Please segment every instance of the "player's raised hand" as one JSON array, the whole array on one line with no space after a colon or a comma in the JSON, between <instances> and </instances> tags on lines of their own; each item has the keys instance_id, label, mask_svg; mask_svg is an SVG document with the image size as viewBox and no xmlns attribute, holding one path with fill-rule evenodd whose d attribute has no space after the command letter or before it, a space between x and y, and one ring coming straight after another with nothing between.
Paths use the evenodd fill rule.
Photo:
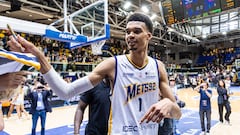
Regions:
<instances>
[{"instance_id":1,"label":"player's raised hand","mask_svg":"<svg viewBox=\"0 0 240 135\"><path fill-rule=\"evenodd\" d=\"M10 40L7 43L10 48L10 50L18 52L28 53L32 53L33 55L37 56L41 53L39 49L38 51L38 48L32 43L26 40L22 37L19 35L17 35L17 40L12 36L10 36ZM23 47L24 49L21 48Z\"/></svg>"}]
</instances>

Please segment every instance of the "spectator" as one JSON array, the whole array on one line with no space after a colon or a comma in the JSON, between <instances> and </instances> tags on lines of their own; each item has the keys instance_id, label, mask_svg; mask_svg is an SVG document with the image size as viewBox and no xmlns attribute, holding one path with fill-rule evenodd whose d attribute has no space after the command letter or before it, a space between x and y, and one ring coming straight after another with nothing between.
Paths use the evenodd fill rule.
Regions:
<instances>
[{"instance_id":1,"label":"spectator","mask_svg":"<svg viewBox=\"0 0 240 135\"><path fill-rule=\"evenodd\" d=\"M31 135L36 135L36 128L38 119L40 116L41 122L41 135L45 135L45 124L46 120L47 112L52 112L52 110L48 100L49 97L52 96L52 91L45 87L40 83L38 83L36 88L32 89L34 90L28 94L28 96L30 99L31 103L30 114L32 114L32 131Z\"/></svg>"},{"instance_id":2,"label":"spectator","mask_svg":"<svg viewBox=\"0 0 240 135\"><path fill-rule=\"evenodd\" d=\"M16 111L18 116L19 121L20 120L22 116L22 112L24 113L27 118L28 116L28 115L24 107L24 96L23 85L20 85L17 89L18 92L16 96L12 98L10 109L8 113L8 117L10 117L12 112L14 108L14 106L16 107Z\"/></svg>"},{"instance_id":3,"label":"spectator","mask_svg":"<svg viewBox=\"0 0 240 135\"><path fill-rule=\"evenodd\" d=\"M211 122L211 102L210 98L212 97L212 92L209 88L208 90L208 83L202 82L204 83L202 83L193 89L196 90L200 93L200 100L199 111L201 126L202 131L201 135L204 135L206 131L206 135L209 135L210 134ZM207 118L207 128L206 130L205 123L205 118Z\"/></svg>"},{"instance_id":4,"label":"spectator","mask_svg":"<svg viewBox=\"0 0 240 135\"><path fill-rule=\"evenodd\" d=\"M231 112L231 108L229 100L229 97L226 87L224 80L219 80L217 89L218 95L218 100L219 116L219 120L222 124L223 122L223 107L225 107L226 111L225 115L225 119L227 124L231 125L230 122L229 115L230 117Z\"/></svg>"}]
</instances>

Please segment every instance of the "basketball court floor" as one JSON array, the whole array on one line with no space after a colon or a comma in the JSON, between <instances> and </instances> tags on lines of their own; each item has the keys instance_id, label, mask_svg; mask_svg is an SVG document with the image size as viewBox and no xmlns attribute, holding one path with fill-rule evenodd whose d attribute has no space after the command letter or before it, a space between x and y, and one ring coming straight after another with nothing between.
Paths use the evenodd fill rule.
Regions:
<instances>
[{"instance_id":1,"label":"basketball court floor","mask_svg":"<svg viewBox=\"0 0 240 135\"><path fill-rule=\"evenodd\" d=\"M186 102L186 106L182 110L183 114L181 119L179 121L178 125L178 129L181 135L198 135L200 132L200 126L198 110L199 104L199 94L191 88L181 89L178 94L180 99ZM217 91L213 89L212 105L212 122L211 135L239 135L240 131L240 106L239 108L240 102L240 87L234 87L233 90L234 94L231 96L230 100L232 109L232 113L230 117L231 123L233 125L221 124L218 121L217 95ZM73 134L73 124L74 116L76 105L71 105L73 106L68 106L53 108L53 112L47 114L46 127L46 135L69 135ZM11 118L7 119L5 117L5 128L3 132L0 132L0 135L29 135L31 132L31 115L29 115L29 119L25 117L19 121L16 115L17 114L13 114ZM87 122L87 117L88 113L85 111L84 122L80 131L82 134L84 131L84 127ZM37 126L37 131L39 135L40 127L40 119Z\"/></svg>"}]
</instances>

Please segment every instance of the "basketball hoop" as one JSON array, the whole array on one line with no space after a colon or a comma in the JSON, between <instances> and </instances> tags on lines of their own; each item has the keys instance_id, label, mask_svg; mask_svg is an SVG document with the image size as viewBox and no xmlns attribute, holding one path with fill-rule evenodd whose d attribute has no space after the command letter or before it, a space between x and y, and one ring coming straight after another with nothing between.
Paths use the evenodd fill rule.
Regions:
<instances>
[{"instance_id":1,"label":"basketball hoop","mask_svg":"<svg viewBox=\"0 0 240 135\"><path fill-rule=\"evenodd\" d=\"M98 41L91 44L92 52L93 55L101 55L102 53L102 46L105 44L106 40L100 40L102 41Z\"/></svg>"},{"instance_id":2,"label":"basketball hoop","mask_svg":"<svg viewBox=\"0 0 240 135\"><path fill-rule=\"evenodd\" d=\"M99 41L102 40L106 40L110 38L110 25L108 22L108 0L98 0L85 7L73 12L74 13L68 14L67 7L67 0L64 0L64 17L57 20L49 25L45 31L45 37L46 37L64 42L68 42L68 47L71 49L78 47L86 46L88 45L92 45L93 50L93 54L103 54L100 50L105 41ZM96 16L102 16L100 17L95 17ZM94 17L95 18L93 20L92 17ZM78 23L81 22L81 24Z\"/></svg>"}]
</instances>

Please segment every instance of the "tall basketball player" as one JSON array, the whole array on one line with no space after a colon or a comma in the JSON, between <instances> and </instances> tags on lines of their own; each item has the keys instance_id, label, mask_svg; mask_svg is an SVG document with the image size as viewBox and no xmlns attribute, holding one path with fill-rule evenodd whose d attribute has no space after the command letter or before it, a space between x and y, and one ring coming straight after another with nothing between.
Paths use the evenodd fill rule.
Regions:
<instances>
[{"instance_id":1,"label":"tall basketball player","mask_svg":"<svg viewBox=\"0 0 240 135\"><path fill-rule=\"evenodd\" d=\"M110 58L100 63L89 75L71 83L67 83L60 77L47 60L43 53L38 50L33 44L18 36L18 42L10 36L11 41L8 41L8 45L14 50L20 50L19 43L25 48L25 52L30 52L38 58L41 65L40 71L49 85L59 97L66 99L90 89L97 85L102 79L108 77L112 84L111 111L109 121L109 134L113 135L157 135L158 128L158 124L163 118L168 117L179 119L181 116L181 112L170 89L168 82L167 74L163 63L148 56L147 52L148 50L148 44L152 37L153 25L149 17L140 13L135 13L130 15L127 20L125 40L130 51L129 55L123 55ZM158 102L159 92L161 92L164 99L159 101Z\"/></svg>"}]
</instances>

